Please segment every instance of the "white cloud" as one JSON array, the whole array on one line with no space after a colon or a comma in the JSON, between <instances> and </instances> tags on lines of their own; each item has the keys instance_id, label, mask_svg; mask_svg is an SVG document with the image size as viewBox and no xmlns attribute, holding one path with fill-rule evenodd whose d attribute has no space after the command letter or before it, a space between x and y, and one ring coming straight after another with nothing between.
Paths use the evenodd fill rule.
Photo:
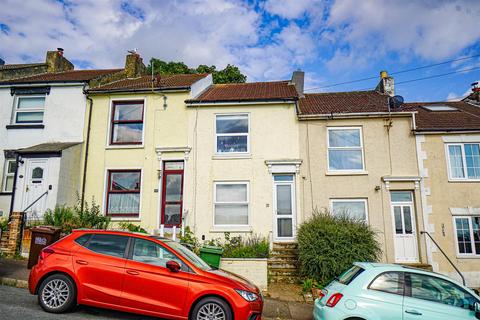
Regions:
<instances>
[{"instance_id":1,"label":"white cloud","mask_svg":"<svg viewBox=\"0 0 480 320\"><path fill-rule=\"evenodd\" d=\"M321 12L323 8L323 4L321 0L267 0L264 7L269 13L280 16L287 19L296 19L301 17L306 14L311 15L315 12L316 15Z\"/></svg>"},{"instance_id":2,"label":"white cloud","mask_svg":"<svg viewBox=\"0 0 480 320\"><path fill-rule=\"evenodd\" d=\"M343 49L347 48L350 53L351 65L361 65L358 60L366 57L370 59L381 58L385 53L393 52L411 57L416 56L430 60L436 60L448 58L458 53L477 42L480 38L480 2L468 0L438 1L430 0L415 1L377 0L366 1L348 0L339 0L332 5L328 21L329 32L324 34L323 40L336 43ZM341 66L341 61L345 59L345 54L336 54L332 63ZM367 49L366 53L363 49Z\"/></svg>"}]
</instances>

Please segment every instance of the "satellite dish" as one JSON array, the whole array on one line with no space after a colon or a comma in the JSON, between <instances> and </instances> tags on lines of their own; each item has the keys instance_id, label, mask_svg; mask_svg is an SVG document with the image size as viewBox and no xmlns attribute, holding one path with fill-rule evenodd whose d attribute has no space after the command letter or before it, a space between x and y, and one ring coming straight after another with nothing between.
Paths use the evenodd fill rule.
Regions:
<instances>
[{"instance_id":1,"label":"satellite dish","mask_svg":"<svg viewBox=\"0 0 480 320\"><path fill-rule=\"evenodd\" d=\"M390 108L395 109L399 108L404 102L404 98L403 97L399 95L395 95L395 96L389 98L389 104Z\"/></svg>"}]
</instances>

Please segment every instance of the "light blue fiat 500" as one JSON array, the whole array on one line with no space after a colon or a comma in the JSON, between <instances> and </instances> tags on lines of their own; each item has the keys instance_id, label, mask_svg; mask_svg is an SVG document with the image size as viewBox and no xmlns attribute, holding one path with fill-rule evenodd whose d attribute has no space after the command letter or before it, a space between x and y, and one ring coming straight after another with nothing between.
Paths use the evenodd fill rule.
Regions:
<instances>
[{"instance_id":1,"label":"light blue fiat 500","mask_svg":"<svg viewBox=\"0 0 480 320\"><path fill-rule=\"evenodd\" d=\"M480 319L480 297L472 291L449 278L439 274L418 269L404 267L399 265L368 263L355 263L352 267L322 290L315 302L314 315L314 320L453 320Z\"/></svg>"}]
</instances>

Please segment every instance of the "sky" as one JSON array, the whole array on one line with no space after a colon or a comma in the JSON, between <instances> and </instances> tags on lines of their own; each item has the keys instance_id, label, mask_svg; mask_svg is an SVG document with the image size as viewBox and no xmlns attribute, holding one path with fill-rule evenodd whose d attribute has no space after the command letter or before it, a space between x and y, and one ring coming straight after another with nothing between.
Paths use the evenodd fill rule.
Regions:
<instances>
[{"instance_id":1,"label":"sky","mask_svg":"<svg viewBox=\"0 0 480 320\"><path fill-rule=\"evenodd\" d=\"M193 67L200 64L215 65L220 69L230 63L239 66L249 82L290 79L293 71L300 69L306 72L305 84L306 92L346 91L374 89L380 70L386 70L396 79L396 92L408 101L438 101L459 99L468 94L472 82L480 80L480 0L243 0L15 0L0 0L0 57L8 63L27 63L44 61L46 51L61 47L65 49L65 56L79 69L123 67L127 50L137 49L146 63L153 57L169 61L182 61ZM438 66L407 72L403 71L439 63ZM374 79L340 85L336 84L364 78ZM434 77L426 80L400 83L425 77ZM440 77L434 76L458 71L462 72Z\"/></svg>"}]
</instances>

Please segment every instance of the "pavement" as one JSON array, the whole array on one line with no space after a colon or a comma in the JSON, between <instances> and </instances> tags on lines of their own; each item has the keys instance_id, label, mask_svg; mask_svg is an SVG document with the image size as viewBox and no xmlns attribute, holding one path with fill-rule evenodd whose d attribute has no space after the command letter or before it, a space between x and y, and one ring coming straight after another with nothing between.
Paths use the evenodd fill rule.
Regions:
<instances>
[{"instance_id":1,"label":"pavement","mask_svg":"<svg viewBox=\"0 0 480 320\"><path fill-rule=\"evenodd\" d=\"M24 260L6 259L0 258L0 319L6 319L15 318L15 320L30 319L133 319L154 319L154 318L126 313L84 306L78 306L73 312L65 314L57 315L45 313L37 303L37 297L29 294L28 290L26 290L29 271L26 267L28 261ZM264 302L264 310L262 316L263 320L311 320L313 305L308 303L304 303L293 287L283 287L277 284L272 288L272 292L266 295Z\"/></svg>"}]
</instances>

